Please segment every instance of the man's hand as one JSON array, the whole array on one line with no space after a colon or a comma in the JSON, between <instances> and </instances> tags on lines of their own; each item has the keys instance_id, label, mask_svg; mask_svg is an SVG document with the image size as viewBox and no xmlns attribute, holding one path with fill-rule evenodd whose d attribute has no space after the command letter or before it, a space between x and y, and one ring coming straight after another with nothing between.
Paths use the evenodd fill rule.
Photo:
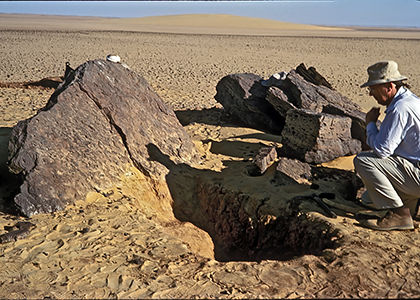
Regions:
<instances>
[{"instance_id":1,"label":"man's hand","mask_svg":"<svg viewBox=\"0 0 420 300\"><path fill-rule=\"evenodd\" d=\"M380 108L378 107L372 107L368 113L367 111L366 118L366 124L369 124L370 122L374 122L376 123L380 114Z\"/></svg>"}]
</instances>

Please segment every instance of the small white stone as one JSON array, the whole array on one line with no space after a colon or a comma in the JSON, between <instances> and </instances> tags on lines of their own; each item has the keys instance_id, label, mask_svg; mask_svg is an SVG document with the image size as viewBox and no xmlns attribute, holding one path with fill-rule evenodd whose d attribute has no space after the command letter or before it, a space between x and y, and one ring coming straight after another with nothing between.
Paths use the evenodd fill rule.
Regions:
<instances>
[{"instance_id":1,"label":"small white stone","mask_svg":"<svg viewBox=\"0 0 420 300\"><path fill-rule=\"evenodd\" d=\"M107 54L106 60L111 62L118 63L121 61L120 57L118 55L114 55L110 54L108 56Z\"/></svg>"}]
</instances>

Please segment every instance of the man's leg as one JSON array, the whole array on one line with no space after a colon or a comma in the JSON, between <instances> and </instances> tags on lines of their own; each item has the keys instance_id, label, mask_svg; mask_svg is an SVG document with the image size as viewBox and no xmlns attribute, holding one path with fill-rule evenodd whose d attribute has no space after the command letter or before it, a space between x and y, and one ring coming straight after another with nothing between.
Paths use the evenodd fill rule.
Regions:
<instances>
[{"instance_id":1,"label":"man's leg","mask_svg":"<svg viewBox=\"0 0 420 300\"><path fill-rule=\"evenodd\" d=\"M412 226L412 220L410 214L410 210L404 206L401 196L405 199L417 198L420 197L420 169L411 162L400 157L379 158L374 152L363 152L355 157L354 162L355 168L365 185L369 194L369 197L378 209L389 209L395 214L394 219L405 224L397 226L388 225L392 229L410 229ZM378 220L378 225L381 222L385 224L386 219L384 222ZM397 220L398 216L403 219Z\"/></svg>"},{"instance_id":2,"label":"man's leg","mask_svg":"<svg viewBox=\"0 0 420 300\"><path fill-rule=\"evenodd\" d=\"M411 216L414 218L416 217L418 213L418 209L420 202L419 198L416 197L414 198L410 196L406 196L402 194L398 193L403 202L405 207L409 208ZM375 207L372 200L371 200L367 191L365 191L362 195L360 200L362 204L368 208L375 209L376 209L376 205Z\"/></svg>"},{"instance_id":3,"label":"man's leg","mask_svg":"<svg viewBox=\"0 0 420 300\"><path fill-rule=\"evenodd\" d=\"M403 158L394 156L385 158L380 158L373 152L362 152L355 157L354 162L355 169L364 183L369 195L369 197L378 209L396 208L404 205L401 197L408 199L420 198L420 169L415 165Z\"/></svg>"}]
</instances>

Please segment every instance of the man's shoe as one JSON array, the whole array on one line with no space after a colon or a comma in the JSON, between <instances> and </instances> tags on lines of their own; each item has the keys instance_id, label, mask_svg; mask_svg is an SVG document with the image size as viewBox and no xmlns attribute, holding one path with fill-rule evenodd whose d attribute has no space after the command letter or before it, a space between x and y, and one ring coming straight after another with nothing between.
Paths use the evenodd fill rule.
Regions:
<instances>
[{"instance_id":1,"label":"man's shoe","mask_svg":"<svg viewBox=\"0 0 420 300\"><path fill-rule=\"evenodd\" d=\"M411 216L401 216L390 211L383 217L378 220L376 219L364 219L359 220L360 224L366 227L376 230L386 231L393 230L409 230L414 229L414 225Z\"/></svg>"},{"instance_id":2,"label":"man's shoe","mask_svg":"<svg viewBox=\"0 0 420 300\"><path fill-rule=\"evenodd\" d=\"M354 215L356 220L360 222L361 221L368 219L374 219L378 220L384 217L387 213L387 211L379 210L360 210Z\"/></svg>"}]
</instances>

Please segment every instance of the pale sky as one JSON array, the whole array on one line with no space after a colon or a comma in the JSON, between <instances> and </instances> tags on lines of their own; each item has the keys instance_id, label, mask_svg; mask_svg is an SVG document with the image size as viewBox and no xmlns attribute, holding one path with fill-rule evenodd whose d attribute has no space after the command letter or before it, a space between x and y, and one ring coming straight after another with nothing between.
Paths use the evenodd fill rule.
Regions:
<instances>
[{"instance_id":1,"label":"pale sky","mask_svg":"<svg viewBox=\"0 0 420 300\"><path fill-rule=\"evenodd\" d=\"M308 24L342 26L349 25L360 26L411 27L420 27L420 1L416 0L291 0L284 1L279 0L275 1L0 1L0 13L18 13L87 16L114 17L137 17L182 14L227 14L272 19L281 21Z\"/></svg>"}]
</instances>

